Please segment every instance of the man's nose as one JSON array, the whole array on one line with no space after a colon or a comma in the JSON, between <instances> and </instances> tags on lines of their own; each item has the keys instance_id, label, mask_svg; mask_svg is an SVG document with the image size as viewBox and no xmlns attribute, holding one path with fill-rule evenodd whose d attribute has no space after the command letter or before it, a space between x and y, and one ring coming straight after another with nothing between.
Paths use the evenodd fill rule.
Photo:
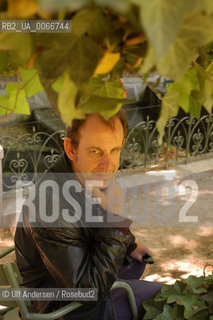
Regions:
<instances>
[{"instance_id":1,"label":"man's nose","mask_svg":"<svg viewBox=\"0 0 213 320\"><path fill-rule=\"evenodd\" d=\"M105 153L104 153L101 158L100 165L101 168L105 170L108 170L112 168L113 166L111 159L109 154Z\"/></svg>"}]
</instances>

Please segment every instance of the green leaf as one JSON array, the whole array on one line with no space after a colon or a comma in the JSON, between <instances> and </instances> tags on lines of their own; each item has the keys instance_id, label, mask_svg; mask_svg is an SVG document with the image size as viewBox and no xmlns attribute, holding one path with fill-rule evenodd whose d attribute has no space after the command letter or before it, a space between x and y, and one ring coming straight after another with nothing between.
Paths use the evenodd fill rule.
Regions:
<instances>
[{"instance_id":1,"label":"green leaf","mask_svg":"<svg viewBox=\"0 0 213 320\"><path fill-rule=\"evenodd\" d=\"M17 93L17 84L15 83L8 83L6 87L6 92L8 96L8 108L13 112L17 114L30 114L30 111L28 103L26 99L25 92L22 90L19 91L18 96Z\"/></svg>"},{"instance_id":2,"label":"green leaf","mask_svg":"<svg viewBox=\"0 0 213 320\"><path fill-rule=\"evenodd\" d=\"M201 104L194 94L195 92L197 93L200 88L200 84L198 79L197 70L191 67L185 74L182 81L177 81L170 85L167 89L167 93L164 97L162 101L162 107L160 117L157 123L157 127L160 134L161 139L164 131L164 128L167 122L171 117L175 116L178 112L179 107L180 105L187 114L189 112L197 118L201 117L200 116L201 108Z\"/></svg>"},{"instance_id":3,"label":"green leaf","mask_svg":"<svg viewBox=\"0 0 213 320\"><path fill-rule=\"evenodd\" d=\"M38 74L38 70L34 69L29 69L29 70L21 68L21 74L22 84L22 88L24 89L26 96L26 97L30 97L44 90L42 85L41 84L40 79Z\"/></svg>"},{"instance_id":4,"label":"green leaf","mask_svg":"<svg viewBox=\"0 0 213 320\"><path fill-rule=\"evenodd\" d=\"M122 106L123 99L117 99L107 98L99 96L85 94L80 97L78 104L76 103L77 99L78 90L74 83L70 79L68 74L66 73L62 87L60 93L59 92L58 105L59 111L61 115L62 120L69 126L74 118L81 119L85 117L85 114L98 113L102 115L106 119L108 119L118 112Z\"/></svg>"},{"instance_id":5,"label":"green leaf","mask_svg":"<svg viewBox=\"0 0 213 320\"><path fill-rule=\"evenodd\" d=\"M184 306L185 310L184 311L184 315L186 319L188 319L197 313L203 310L207 309L207 307L204 302L205 301L198 300L198 297L186 296L182 298L182 302Z\"/></svg>"},{"instance_id":6,"label":"green leaf","mask_svg":"<svg viewBox=\"0 0 213 320\"><path fill-rule=\"evenodd\" d=\"M211 275L210 273L209 275L205 277L205 285L209 286L212 285L213 285L213 271Z\"/></svg>"},{"instance_id":7,"label":"green leaf","mask_svg":"<svg viewBox=\"0 0 213 320\"><path fill-rule=\"evenodd\" d=\"M213 289L211 290L205 294L201 296L201 299L207 302L213 302Z\"/></svg>"},{"instance_id":8,"label":"green leaf","mask_svg":"<svg viewBox=\"0 0 213 320\"><path fill-rule=\"evenodd\" d=\"M61 118L66 125L70 126L74 118L78 119L82 119L85 117L83 112L80 110L76 109L75 102L76 104L76 98L78 90L74 83L70 80L68 73L65 73L63 84L60 92L58 98L58 109L60 113L61 117Z\"/></svg>"},{"instance_id":9,"label":"green leaf","mask_svg":"<svg viewBox=\"0 0 213 320\"><path fill-rule=\"evenodd\" d=\"M188 0L190 4L188 7L189 9L193 9L199 11L204 12L210 15L213 11L213 4L211 0L201 0L203 1L197 0Z\"/></svg>"},{"instance_id":10,"label":"green leaf","mask_svg":"<svg viewBox=\"0 0 213 320\"><path fill-rule=\"evenodd\" d=\"M164 305L163 312L164 313L162 313L155 318L155 320L174 320L178 319L176 317L176 310L171 307L167 305Z\"/></svg>"},{"instance_id":11,"label":"green leaf","mask_svg":"<svg viewBox=\"0 0 213 320\"><path fill-rule=\"evenodd\" d=\"M82 97L77 107L80 110L85 114L98 113L103 116L106 120L113 116L114 115L121 109L122 105L122 101L118 99L107 98L98 96L88 95L83 97Z\"/></svg>"},{"instance_id":12,"label":"green leaf","mask_svg":"<svg viewBox=\"0 0 213 320\"><path fill-rule=\"evenodd\" d=\"M210 113L212 113L213 104L212 97L211 99L207 99L204 104L205 109Z\"/></svg>"},{"instance_id":13,"label":"green leaf","mask_svg":"<svg viewBox=\"0 0 213 320\"><path fill-rule=\"evenodd\" d=\"M212 14L213 12L213 1L211 0L203 0L202 2L202 6L204 10L207 10L205 11L209 14Z\"/></svg>"},{"instance_id":14,"label":"green leaf","mask_svg":"<svg viewBox=\"0 0 213 320\"><path fill-rule=\"evenodd\" d=\"M200 119L201 109L202 106L201 106L200 102L193 98L195 97L191 96L190 95L189 104L189 113L193 116L198 120ZM202 288L198 289L201 293Z\"/></svg>"},{"instance_id":15,"label":"green leaf","mask_svg":"<svg viewBox=\"0 0 213 320\"><path fill-rule=\"evenodd\" d=\"M9 102L8 97L4 96L0 96L0 114L6 115L7 114L11 112L11 108L10 110L8 104Z\"/></svg>"},{"instance_id":16,"label":"green leaf","mask_svg":"<svg viewBox=\"0 0 213 320\"><path fill-rule=\"evenodd\" d=\"M213 100L213 82L212 75L213 73L211 69L207 70L203 69L201 66L197 65L196 64L196 68L198 72L198 74L200 85L200 90L198 93L194 94L197 101L199 101L201 105L203 105L210 114L212 112Z\"/></svg>"},{"instance_id":17,"label":"green leaf","mask_svg":"<svg viewBox=\"0 0 213 320\"><path fill-rule=\"evenodd\" d=\"M162 302L156 302L151 300L147 300L149 301L143 302L143 308L145 309L146 313L143 319L146 320L154 319L162 312L164 303Z\"/></svg>"},{"instance_id":18,"label":"green leaf","mask_svg":"<svg viewBox=\"0 0 213 320\"><path fill-rule=\"evenodd\" d=\"M203 45L210 43L213 39L213 19L205 15L195 11L186 16L177 37L174 42L170 47L168 52L162 59L157 62L157 68L161 75L167 76L174 80L181 80L189 65L196 55L198 48Z\"/></svg>"},{"instance_id":19,"label":"green leaf","mask_svg":"<svg viewBox=\"0 0 213 320\"><path fill-rule=\"evenodd\" d=\"M66 46L62 46L60 47L54 47L48 50L46 50L39 56L37 60L37 64L41 70L44 77L48 79L53 79L55 80L65 71L67 63L67 57L69 48Z\"/></svg>"},{"instance_id":20,"label":"green leaf","mask_svg":"<svg viewBox=\"0 0 213 320\"><path fill-rule=\"evenodd\" d=\"M52 84L52 87L56 92L60 92L63 85L64 79L64 74L63 74Z\"/></svg>"},{"instance_id":21,"label":"green leaf","mask_svg":"<svg viewBox=\"0 0 213 320\"><path fill-rule=\"evenodd\" d=\"M159 293L154 297L154 301L158 302L162 302L162 301L166 302L167 298L167 295L166 298L163 294Z\"/></svg>"},{"instance_id":22,"label":"green leaf","mask_svg":"<svg viewBox=\"0 0 213 320\"><path fill-rule=\"evenodd\" d=\"M174 307L175 313L175 320L184 320L184 307L179 305L175 305Z\"/></svg>"},{"instance_id":23,"label":"green leaf","mask_svg":"<svg viewBox=\"0 0 213 320\"><path fill-rule=\"evenodd\" d=\"M87 5L90 1L91 0L63 0L57 1L59 0L38 0L41 10L47 11L51 11L49 12L65 9L72 9L73 11L78 10Z\"/></svg>"},{"instance_id":24,"label":"green leaf","mask_svg":"<svg viewBox=\"0 0 213 320\"><path fill-rule=\"evenodd\" d=\"M108 33L110 28L108 22L105 17L103 13L99 9L95 8L87 8L83 10L82 10L76 14L72 20L72 33L78 35L78 36L82 36L87 33L89 36L98 42L103 42L104 39Z\"/></svg>"},{"instance_id":25,"label":"green leaf","mask_svg":"<svg viewBox=\"0 0 213 320\"><path fill-rule=\"evenodd\" d=\"M209 301L211 302L208 302L208 310L210 314L213 314L213 301Z\"/></svg>"},{"instance_id":26,"label":"green leaf","mask_svg":"<svg viewBox=\"0 0 213 320\"><path fill-rule=\"evenodd\" d=\"M179 104L183 109L186 113L188 113L190 108L190 102L193 103L191 100L191 93L193 90L198 91L200 88L198 79L197 72L194 68L190 68L186 73L183 78L182 81L178 82L174 82L173 86L179 93ZM193 106L191 108L193 111Z\"/></svg>"},{"instance_id":27,"label":"green leaf","mask_svg":"<svg viewBox=\"0 0 213 320\"><path fill-rule=\"evenodd\" d=\"M180 297L182 297L182 296L177 294L173 294L169 296L167 300L167 303L170 304L175 302L181 305L183 303L181 302ZM180 302L177 301L179 301L180 299Z\"/></svg>"},{"instance_id":28,"label":"green leaf","mask_svg":"<svg viewBox=\"0 0 213 320\"><path fill-rule=\"evenodd\" d=\"M175 302L184 306L184 316L186 319L190 319L190 317L191 317L202 310L208 309L207 308L207 307L204 302L204 301L201 300L198 295L191 295L185 296L181 295L177 295L175 296L171 296L167 299L167 303L171 303Z\"/></svg>"},{"instance_id":29,"label":"green leaf","mask_svg":"<svg viewBox=\"0 0 213 320\"><path fill-rule=\"evenodd\" d=\"M209 314L207 310L202 310L200 311L193 316L188 319L191 320L202 320L200 319L205 320L209 320Z\"/></svg>"},{"instance_id":30,"label":"green leaf","mask_svg":"<svg viewBox=\"0 0 213 320\"><path fill-rule=\"evenodd\" d=\"M204 293L208 291L206 289L201 286L205 284L204 283L205 278L203 276L199 277L193 276L192 275L188 277L185 281L192 289L194 293Z\"/></svg>"},{"instance_id":31,"label":"green leaf","mask_svg":"<svg viewBox=\"0 0 213 320\"><path fill-rule=\"evenodd\" d=\"M118 98L122 99L124 92L125 92L121 82L120 80L103 80L99 77L93 77L89 82L87 86L88 93L99 96L109 98Z\"/></svg>"},{"instance_id":32,"label":"green leaf","mask_svg":"<svg viewBox=\"0 0 213 320\"><path fill-rule=\"evenodd\" d=\"M33 46L30 35L26 33L0 33L0 50L10 51L14 51L15 55L17 55L21 62L24 64L28 62L31 56L33 50Z\"/></svg>"},{"instance_id":33,"label":"green leaf","mask_svg":"<svg viewBox=\"0 0 213 320\"><path fill-rule=\"evenodd\" d=\"M140 67L139 74L141 75L146 74L152 70L152 69L155 65L155 60L156 60L154 51L152 47L150 46L149 46L143 63L142 64L141 69Z\"/></svg>"},{"instance_id":34,"label":"green leaf","mask_svg":"<svg viewBox=\"0 0 213 320\"><path fill-rule=\"evenodd\" d=\"M101 6L109 8L119 13L123 13L124 14L128 12L130 8L130 1L128 0L115 0L117 1L111 0L94 0L94 3L98 5L99 6Z\"/></svg>"},{"instance_id":35,"label":"green leaf","mask_svg":"<svg viewBox=\"0 0 213 320\"><path fill-rule=\"evenodd\" d=\"M53 50L63 48L63 50L66 50L66 48L70 49L69 48L71 44L76 38L72 33L35 33L34 35L36 44L43 49L47 50L48 49Z\"/></svg>"},{"instance_id":36,"label":"green leaf","mask_svg":"<svg viewBox=\"0 0 213 320\"><path fill-rule=\"evenodd\" d=\"M164 97L162 100L162 104L160 116L157 122L157 128L160 135L159 140L161 141L162 138L164 133L164 129L167 123L170 118L176 116L178 112L179 106L179 93L176 88L172 88Z\"/></svg>"},{"instance_id":37,"label":"green leaf","mask_svg":"<svg viewBox=\"0 0 213 320\"><path fill-rule=\"evenodd\" d=\"M9 18L13 18L26 19L33 15L37 14L38 10L38 6L35 0L21 0L17 1L11 0L7 2L7 14Z\"/></svg>"},{"instance_id":38,"label":"green leaf","mask_svg":"<svg viewBox=\"0 0 213 320\"><path fill-rule=\"evenodd\" d=\"M28 103L26 99L25 92L22 90L19 91L18 96L17 93L17 84L15 83L8 83L6 87L6 91L8 95L8 105L9 107L12 111L13 112L17 114L30 114L29 104ZM17 97L17 101L16 99Z\"/></svg>"},{"instance_id":39,"label":"green leaf","mask_svg":"<svg viewBox=\"0 0 213 320\"><path fill-rule=\"evenodd\" d=\"M163 297L167 298L171 295L180 294L183 292L185 286L182 282L178 281L177 280L173 286L169 285L163 285L163 287L161 289L161 293L160 293Z\"/></svg>"},{"instance_id":40,"label":"green leaf","mask_svg":"<svg viewBox=\"0 0 213 320\"><path fill-rule=\"evenodd\" d=\"M4 51L0 51L0 73L4 72L7 68L8 66L8 53Z\"/></svg>"},{"instance_id":41,"label":"green leaf","mask_svg":"<svg viewBox=\"0 0 213 320\"><path fill-rule=\"evenodd\" d=\"M78 38L71 33L49 34L43 33L39 33L35 35L37 45L44 50L38 56L36 60L36 65L41 72L43 77L54 81L63 74L67 67L69 51L71 47L75 42Z\"/></svg>"},{"instance_id":42,"label":"green leaf","mask_svg":"<svg viewBox=\"0 0 213 320\"><path fill-rule=\"evenodd\" d=\"M177 34L182 22L185 8L185 0L180 0L175 2L170 0L141 0L141 23L155 51L156 56L157 60L163 57L168 50L170 46L173 42Z\"/></svg>"},{"instance_id":43,"label":"green leaf","mask_svg":"<svg viewBox=\"0 0 213 320\"><path fill-rule=\"evenodd\" d=\"M103 53L99 45L98 45L91 39L85 36L78 38L71 46L67 58L67 65L70 76L74 83L79 86L87 82L94 72L97 65L103 54Z\"/></svg>"},{"instance_id":44,"label":"green leaf","mask_svg":"<svg viewBox=\"0 0 213 320\"><path fill-rule=\"evenodd\" d=\"M18 53L17 55L17 51L13 50L7 52L8 54L8 60L9 68L10 66L13 70L17 70L20 66L24 66L25 65L22 60L22 59Z\"/></svg>"},{"instance_id":45,"label":"green leaf","mask_svg":"<svg viewBox=\"0 0 213 320\"><path fill-rule=\"evenodd\" d=\"M183 81L185 82L185 85L187 89L188 93L189 93L193 90L199 90L200 88L200 87L197 74L197 70L193 68L189 68L191 69L187 70L186 75L185 73Z\"/></svg>"}]
</instances>

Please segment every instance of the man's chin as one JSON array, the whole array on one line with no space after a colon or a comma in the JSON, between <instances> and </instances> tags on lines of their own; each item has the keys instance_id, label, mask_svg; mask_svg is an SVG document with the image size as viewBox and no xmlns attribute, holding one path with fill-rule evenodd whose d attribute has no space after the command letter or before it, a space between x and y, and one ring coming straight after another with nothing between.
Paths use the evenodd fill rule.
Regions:
<instances>
[{"instance_id":1,"label":"man's chin","mask_svg":"<svg viewBox=\"0 0 213 320\"><path fill-rule=\"evenodd\" d=\"M92 173L78 173L77 176L80 181L84 186L86 182L98 181L99 189L105 189L112 183L115 178L115 173L96 173L90 172Z\"/></svg>"},{"instance_id":2,"label":"man's chin","mask_svg":"<svg viewBox=\"0 0 213 320\"><path fill-rule=\"evenodd\" d=\"M109 187L113 180L102 180L103 182L103 186L99 188L101 189L105 189Z\"/></svg>"},{"instance_id":3,"label":"man's chin","mask_svg":"<svg viewBox=\"0 0 213 320\"><path fill-rule=\"evenodd\" d=\"M90 173L92 174L88 175L88 180L101 181L103 185L100 189L104 189L108 187L112 182L115 178L115 174L113 173Z\"/></svg>"}]
</instances>

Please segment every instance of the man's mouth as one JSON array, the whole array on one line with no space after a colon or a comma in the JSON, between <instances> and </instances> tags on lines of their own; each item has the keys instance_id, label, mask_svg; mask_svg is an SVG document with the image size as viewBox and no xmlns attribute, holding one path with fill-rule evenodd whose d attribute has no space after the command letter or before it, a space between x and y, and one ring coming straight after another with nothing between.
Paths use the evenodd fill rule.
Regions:
<instances>
[{"instance_id":1,"label":"man's mouth","mask_svg":"<svg viewBox=\"0 0 213 320\"><path fill-rule=\"evenodd\" d=\"M108 180L113 178L114 174L115 173L92 173L92 177L97 177L99 179Z\"/></svg>"}]
</instances>

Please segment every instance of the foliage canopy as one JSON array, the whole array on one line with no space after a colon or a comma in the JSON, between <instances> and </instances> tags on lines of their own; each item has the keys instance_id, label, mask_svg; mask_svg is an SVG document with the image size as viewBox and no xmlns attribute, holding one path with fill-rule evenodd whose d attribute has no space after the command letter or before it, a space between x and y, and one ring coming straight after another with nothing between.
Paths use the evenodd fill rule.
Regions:
<instances>
[{"instance_id":1,"label":"foliage canopy","mask_svg":"<svg viewBox=\"0 0 213 320\"><path fill-rule=\"evenodd\" d=\"M169 87L167 93L162 99L161 114L158 123L158 130L162 133L168 118L176 115L180 107L198 117L202 106L211 113L213 102L213 4L212 0L114 0L13 0L5 0L0 8L0 19L60 19L72 19L72 32L56 34L52 33L0 33L0 74L4 76L16 75L16 82L7 84L6 95L0 97L0 114L21 113L30 113L26 98L34 95L44 89L48 96L53 107L59 111L62 119L67 125L71 123L72 119L84 117L85 113L100 112L105 118L109 118L121 107L123 103L127 103L126 93L121 80L124 71L146 79L154 70L174 81Z\"/></svg>"}]
</instances>

